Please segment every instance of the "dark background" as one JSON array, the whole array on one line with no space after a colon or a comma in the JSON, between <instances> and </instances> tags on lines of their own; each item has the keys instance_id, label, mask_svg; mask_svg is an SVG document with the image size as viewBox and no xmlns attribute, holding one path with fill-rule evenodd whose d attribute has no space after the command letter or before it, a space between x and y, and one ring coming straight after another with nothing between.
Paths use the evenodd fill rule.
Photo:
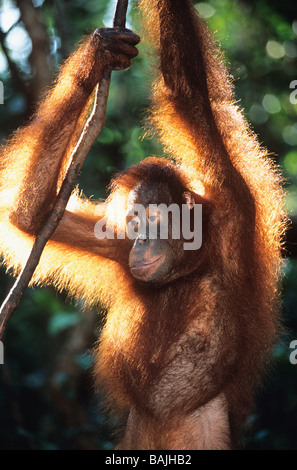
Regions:
<instances>
[{"instance_id":1,"label":"dark background","mask_svg":"<svg viewBox=\"0 0 297 470\"><path fill-rule=\"evenodd\" d=\"M296 430L297 408L297 365L290 364L290 342L297 339L297 230L294 222L297 215L297 105L290 104L290 83L297 78L297 6L292 0L260 0L254 1L213 0L196 5L220 41L236 83L236 92L259 139L272 153L282 168L287 182L287 208L293 223L289 232L283 280L283 318L286 332L274 352L275 365L258 396L256 406L248 421L246 449L297 449ZM5 365L0 365L0 449L111 449L113 445L113 431L116 423L100 409L100 397L93 390L91 371L92 347L99 335L103 312L92 310L82 313L80 306L66 301L66 294L58 294L52 289L27 289L17 311L11 319L5 335ZM0 77L5 89L4 104L0 104L0 140L4 139L30 116L45 87L49 86L60 64L68 55L82 35L96 27L111 26L115 3L108 0L14 0L1 0L0 9ZM163 153L157 142L145 138L142 123L147 105L150 80L148 55L141 44L141 53L129 71L113 73L108 106L107 123L85 163L79 182L87 196L105 197L105 187L114 173L150 155ZM2 267L0 274L0 302L4 299L13 280ZM137 12L131 11L128 17L128 25L138 28Z\"/></svg>"}]
</instances>

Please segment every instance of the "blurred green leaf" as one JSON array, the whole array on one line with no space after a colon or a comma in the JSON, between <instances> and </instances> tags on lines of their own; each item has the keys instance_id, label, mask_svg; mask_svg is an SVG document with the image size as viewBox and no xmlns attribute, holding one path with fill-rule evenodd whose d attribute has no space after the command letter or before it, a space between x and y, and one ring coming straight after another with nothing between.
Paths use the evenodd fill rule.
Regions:
<instances>
[{"instance_id":1,"label":"blurred green leaf","mask_svg":"<svg viewBox=\"0 0 297 470\"><path fill-rule=\"evenodd\" d=\"M52 317L50 319L48 326L48 330L51 335L56 335L62 331L71 327L77 324L81 321L78 313L60 312Z\"/></svg>"}]
</instances>

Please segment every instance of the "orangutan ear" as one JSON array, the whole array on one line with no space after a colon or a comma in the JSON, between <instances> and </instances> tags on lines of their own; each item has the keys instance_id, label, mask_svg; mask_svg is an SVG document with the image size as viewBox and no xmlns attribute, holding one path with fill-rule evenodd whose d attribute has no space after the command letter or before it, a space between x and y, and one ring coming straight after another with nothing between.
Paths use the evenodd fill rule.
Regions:
<instances>
[{"instance_id":1,"label":"orangutan ear","mask_svg":"<svg viewBox=\"0 0 297 470\"><path fill-rule=\"evenodd\" d=\"M195 202L194 198L191 192L187 191L186 190L183 194L183 197L185 201L189 208L190 209L194 208Z\"/></svg>"}]
</instances>

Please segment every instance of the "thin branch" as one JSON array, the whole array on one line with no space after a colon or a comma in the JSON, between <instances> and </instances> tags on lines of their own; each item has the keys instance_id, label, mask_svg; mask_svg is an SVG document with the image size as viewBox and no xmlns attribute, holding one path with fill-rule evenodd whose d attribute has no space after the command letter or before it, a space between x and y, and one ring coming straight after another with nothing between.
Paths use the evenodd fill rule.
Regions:
<instances>
[{"instance_id":1,"label":"thin branch","mask_svg":"<svg viewBox=\"0 0 297 470\"><path fill-rule=\"evenodd\" d=\"M75 148L72 153L70 161L65 177L53 208L47 220L36 238L26 264L19 275L16 281L2 305L0 311L0 339L2 338L7 324L11 316L17 307L31 279L38 264L44 248L47 242L55 230L63 215L68 201L75 184L78 175L86 157L93 144L98 137L105 123L105 117L111 74L111 69L104 70L104 78L97 87L96 97L92 113L85 126ZM114 20L114 27L124 27L125 25L128 0L118 0Z\"/></svg>"}]
</instances>

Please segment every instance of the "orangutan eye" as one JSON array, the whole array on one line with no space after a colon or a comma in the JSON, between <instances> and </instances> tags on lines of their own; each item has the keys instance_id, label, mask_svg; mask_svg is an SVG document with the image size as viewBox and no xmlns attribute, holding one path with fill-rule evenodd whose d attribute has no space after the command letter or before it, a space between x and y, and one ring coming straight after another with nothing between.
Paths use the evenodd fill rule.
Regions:
<instances>
[{"instance_id":1,"label":"orangutan eye","mask_svg":"<svg viewBox=\"0 0 297 470\"><path fill-rule=\"evenodd\" d=\"M146 214L147 222L150 224L159 224L161 219L161 214L159 210L151 207L147 209Z\"/></svg>"},{"instance_id":2,"label":"orangutan eye","mask_svg":"<svg viewBox=\"0 0 297 470\"><path fill-rule=\"evenodd\" d=\"M159 218L157 214L152 214L154 215L150 215L148 218L148 222L151 223L157 223Z\"/></svg>"},{"instance_id":3,"label":"orangutan eye","mask_svg":"<svg viewBox=\"0 0 297 470\"><path fill-rule=\"evenodd\" d=\"M137 228L138 225L140 221L138 217L133 217L135 218L127 219L127 227L128 227L133 230L133 229Z\"/></svg>"}]
</instances>

